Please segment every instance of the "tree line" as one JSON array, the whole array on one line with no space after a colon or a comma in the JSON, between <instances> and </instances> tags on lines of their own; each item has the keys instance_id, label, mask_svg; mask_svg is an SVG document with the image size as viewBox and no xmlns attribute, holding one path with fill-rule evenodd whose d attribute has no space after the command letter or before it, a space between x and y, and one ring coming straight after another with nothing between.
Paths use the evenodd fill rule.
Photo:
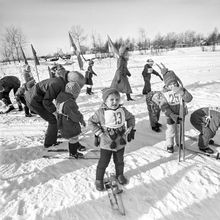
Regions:
<instances>
[{"instance_id":1,"label":"tree line","mask_svg":"<svg viewBox=\"0 0 220 220\"><path fill-rule=\"evenodd\" d=\"M145 51L150 49L153 52L157 52L164 49L174 49L177 47L186 47L201 46L204 52L204 46L208 46L212 45L215 51L215 45L220 43L220 34L216 27L206 38L201 34L194 31L188 30L182 33L178 33L172 32L166 34L162 34L158 33L153 39L148 38L146 32L142 27L138 31L138 38L127 38L125 39L121 38L117 39L113 42L117 50L122 44L126 44L129 47L130 51L137 50L141 51ZM19 27L11 26L6 28L1 36L0 53L2 60L7 62L16 61L21 62L22 56L21 47L25 48L26 43L27 45L27 40L23 31ZM85 32L83 28L79 25L75 25L70 28L70 33L82 54L88 53L101 54L109 54L108 43L107 39L103 40L99 34L92 33L89 37ZM63 54L62 49L54 52L55 53L51 55L46 54L41 58L58 57L63 57L61 56L69 57L68 54ZM90 38L90 45L86 47L86 41Z\"/></svg>"}]
</instances>

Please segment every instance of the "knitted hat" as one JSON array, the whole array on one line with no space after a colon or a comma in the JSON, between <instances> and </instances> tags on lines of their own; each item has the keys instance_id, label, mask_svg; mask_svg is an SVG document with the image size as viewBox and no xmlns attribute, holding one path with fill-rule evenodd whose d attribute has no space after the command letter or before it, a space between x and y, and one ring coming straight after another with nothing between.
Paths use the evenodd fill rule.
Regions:
<instances>
[{"instance_id":1,"label":"knitted hat","mask_svg":"<svg viewBox=\"0 0 220 220\"><path fill-rule=\"evenodd\" d=\"M169 86L171 82L178 82L179 84L179 79L173 71L169 70L163 75L163 79L166 86Z\"/></svg>"},{"instance_id":2,"label":"knitted hat","mask_svg":"<svg viewBox=\"0 0 220 220\"><path fill-rule=\"evenodd\" d=\"M103 92L102 97L104 102L105 102L107 98L110 94L115 93L120 97L120 94L117 89L113 88L109 87L111 88L105 88L101 91Z\"/></svg>"},{"instance_id":3,"label":"knitted hat","mask_svg":"<svg viewBox=\"0 0 220 220\"><path fill-rule=\"evenodd\" d=\"M83 87L85 83L85 79L84 77L80 72L76 71L70 71L68 74L67 78L68 82L77 82L79 85L81 89Z\"/></svg>"},{"instance_id":4,"label":"knitted hat","mask_svg":"<svg viewBox=\"0 0 220 220\"><path fill-rule=\"evenodd\" d=\"M154 61L152 59L148 59L146 62L147 64L152 65L154 64Z\"/></svg>"},{"instance_id":5,"label":"knitted hat","mask_svg":"<svg viewBox=\"0 0 220 220\"><path fill-rule=\"evenodd\" d=\"M79 96L81 89L78 83L76 82L71 82L67 83L65 88L65 92L72 94L75 99Z\"/></svg>"},{"instance_id":6,"label":"knitted hat","mask_svg":"<svg viewBox=\"0 0 220 220\"><path fill-rule=\"evenodd\" d=\"M92 61L91 59L89 62L89 65L93 65L94 63L93 59Z\"/></svg>"},{"instance_id":7,"label":"knitted hat","mask_svg":"<svg viewBox=\"0 0 220 220\"><path fill-rule=\"evenodd\" d=\"M26 72L30 72L31 70L29 65L28 64L24 64L26 65L23 65L23 71Z\"/></svg>"}]
</instances>

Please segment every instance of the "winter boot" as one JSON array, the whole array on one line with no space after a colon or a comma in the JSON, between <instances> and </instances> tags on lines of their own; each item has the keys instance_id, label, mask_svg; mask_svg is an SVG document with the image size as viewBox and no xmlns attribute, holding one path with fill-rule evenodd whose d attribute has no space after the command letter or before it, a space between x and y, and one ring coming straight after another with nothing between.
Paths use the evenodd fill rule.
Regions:
<instances>
[{"instance_id":1,"label":"winter boot","mask_svg":"<svg viewBox=\"0 0 220 220\"><path fill-rule=\"evenodd\" d=\"M167 146L167 150L169 153L173 153L174 152L174 148L172 144L171 146Z\"/></svg>"},{"instance_id":2,"label":"winter boot","mask_svg":"<svg viewBox=\"0 0 220 220\"><path fill-rule=\"evenodd\" d=\"M85 156L81 153L77 152L78 142L76 143L69 143L69 156L71 157L75 157L76 159L81 158L83 158Z\"/></svg>"},{"instance_id":3,"label":"winter boot","mask_svg":"<svg viewBox=\"0 0 220 220\"><path fill-rule=\"evenodd\" d=\"M118 181L121 185L125 185L129 182L128 181L122 173L121 175L119 175L117 179L118 179Z\"/></svg>"},{"instance_id":4,"label":"winter boot","mask_svg":"<svg viewBox=\"0 0 220 220\"><path fill-rule=\"evenodd\" d=\"M161 126L162 128L162 124L161 124L157 122L156 125L156 126L160 128Z\"/></svg>"},{"instance_id":5,"label":"winter boot","mask_svg":"<svg viewBox=\"0 0 220 220\"><path fill-rule=\"evenodd\" d=\"M202 151L209 154L213 154L214 152L211 148L207 147L208 148L199 148L201 152Z\"/></svg>"},{"instance_id":6,"label":"winter boot","mask_svg":"<svg viewBox=\"0 0 220 220\"><path fill-rule=\"evenodd\" d=\"M98 191L103 191L104 189L104 187L103 180L96 180L95 182L95 186Z\"/></svg>"},{"instance_id":7,"label":"winter boot","mask_svg":"<svg viewBox=\"0 0 220 220\"><path fill-rule=\"evenodd\" d=\"M79 151L86 151L86 147L82 145L78 142L76 143L78 144L77 149Z\"/></svg>"},{"instance_id":8,"label":"winter boot","mask_svg":"<svg viewBox=\"0 0 220 220\"><path fill-rule=\"evenodd\" d=\"M156 132L161 132L161 131L159 127L160 126L156 126L152 127L152 130Z\"/></svg>"},{"instance_id":9,"label":"winter boot","mask_svg":"<svg viewBox=\"0 0 220 220\"><path fill-rule=\"evenodd\" d=\"M127 101L133 101L135 100L131 98L130 94L126 94L127 98Z\"/></svg>"},{"instance_id":10,"label":"winter boot","mask_svg":"<svg viewBox=\"0 0 220 220\"><path fill-rule=\"evenodd\" d=\"M15 109L13 105L12 104L8 106L8 109L3 113L8 113L13 110Z\"/></svg>"},{"instance_id":11,"label":"winter boot","mask_svg":"<svg viewBox=\"0 0 220 220\"><path fill-rule=\"evenodd\" d=\"M90 94L89 89L87 86L86 93L87 94L91 95Z\"/></svg>"}]
</instances>

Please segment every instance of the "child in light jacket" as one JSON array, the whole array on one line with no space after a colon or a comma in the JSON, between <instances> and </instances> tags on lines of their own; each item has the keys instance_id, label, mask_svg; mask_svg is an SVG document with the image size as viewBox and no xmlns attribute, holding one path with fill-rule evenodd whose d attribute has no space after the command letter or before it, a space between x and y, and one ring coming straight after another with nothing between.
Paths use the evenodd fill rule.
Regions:
<instances>
[{"instance_id":1,"label":"child in light jacket","mask_svg":"<svg viewBox=\"0 0 220 220\"><path fill-rule=\"evenodd\" d=\"M179 145L179 124L182 119L180 116L181 115L185 117L186 113L187 115L187 109L185 105L183 111L181 114L181 109L180 107L183 100L185 103L189 103L192 99L192 96L184 87L180 86L181 82L174 72L167 69L167 71L163 73L163 77L165 85L163 92L158 92L153 95L152 100L159 105L161 109L165 114L167 118L166 142L166 144L168 153L173 153L174 151L174 142L177 142L175 143L178 147Z\"/></svg>"},{"instance_id":2,"label":"child in light jacket","mask_svg":"<svg viewBox=\"0 0 220 220\"><path fill-rule=\"evenodd\" d=\"M97 166L96 175L96 179L95 183L96 189L100 191L104 190L103 180L106 169L110 161L112 154L115 166L116 176L120 184L126 184L127 180L124 176L124 152L127 141L131 141L131 139L134 139L134 133L135 119L134 115L130 113L127 109L120 104L120 95L118 91L114 88L107 88L103 90L103 102L100 107L89 120L89 124L91 127L94 134L100 138L100 147L101 149L100 154L100 158Z\"/></svg>"}]
</instances>

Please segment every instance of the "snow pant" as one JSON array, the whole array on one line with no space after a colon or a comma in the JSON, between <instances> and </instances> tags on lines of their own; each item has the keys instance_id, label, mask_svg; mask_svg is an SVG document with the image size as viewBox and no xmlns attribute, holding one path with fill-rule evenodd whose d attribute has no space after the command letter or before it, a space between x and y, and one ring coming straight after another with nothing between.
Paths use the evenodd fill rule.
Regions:
<instances>
[{"instance_id":1,"label":"snow pant","mask_svg":"<svg viewBox=\"0 0 220 220\"><path fill-rule=\"evenodd\" d=\"M24 106L25 115L29 115L30 113L30 111L27 105L26 101L24 97L24 95L18 95L16 96L16 100L19 104L20 102L19 107L20 108L22 109L21 103L25 105Z\"/></svg>"},{"instance_id":2,"label":"snow pant","mask_svg":"<svg viewBox=\"0 0 220 220\"><path fill-rule=\"evenodd\" d=\"M176 123L171 119L168 120L172 122L171 123L167 123L167 127L165 135L166 135L166 145L167 147L172 146L174 146L174 144L179 145L179 132L180 128L179 130L180 125Z\"/></svg>"},{"instance_id":3,"label":"snow pant","mask_svg":"<svg viewBox=\"0 0 220 220\"><path fill-rule=\"evenodd\" d=\"M198 145L200 149L204 149L207 148L208 144L209 144L209 140L215 136L215 132L214 134L211 129L207 126L206 127L206 122L204 112L196 111L192 113L190 117L190 121L194 128L198 130L200 133L198 139ZM201 114L202 113L204 114Z\"/></svg>"},{"instance_id":4,"label":"snow pant","mask_svg":"<svg viewBox=\"0 0 220 220\"><path fill-rule=\"evenodd\" d=\"M42 118L48 122L48 127L45 134L44 146L47 147L51 146L57 142L57 135L58 131L57 120L55 116L50 112L45 109L42 104L42 103L37 102L33 105L29 106L31 110L32 110L36 113Z\"/></svg>"},{"instance_id":5,"label":"snow pant","mask_svg":"<svg viewBox=\"0 0 220 220\"><path fill-rule=\"evenodd\" d=\"M123 148L118 151L114 151L102 149L100 151L100 158L97 166L96 175L96 180L103 180L106 168L108 167L111 157L112 154L113 156L113 160L115 165L116 177L123 174L124 172L124 152L125 148Z\"/></svg>"},{"instance_id":6,"label":"snow pant","mask_svg":"<svg viewBox=\"0 0 220 220\"><path fill-rule=\"evenodd\" d=\"M142 94L148 94L151 90L151 85L149 81L144 81L144 87L142 91Z\"/></svg>"},{"instance_id":7,"label":"snow pant","mask_svg":"<svg viewBox=\"0 0 220 220\"><path fill-rule=\"evenodd\" d=\"M152 128L155 127L156 127L160 117L160 113L161 111L158 105L154 104L151 103L151 104L147 102L147 106L149 114L149 116L150 124Z\"/></svg>"}]
</instances>

